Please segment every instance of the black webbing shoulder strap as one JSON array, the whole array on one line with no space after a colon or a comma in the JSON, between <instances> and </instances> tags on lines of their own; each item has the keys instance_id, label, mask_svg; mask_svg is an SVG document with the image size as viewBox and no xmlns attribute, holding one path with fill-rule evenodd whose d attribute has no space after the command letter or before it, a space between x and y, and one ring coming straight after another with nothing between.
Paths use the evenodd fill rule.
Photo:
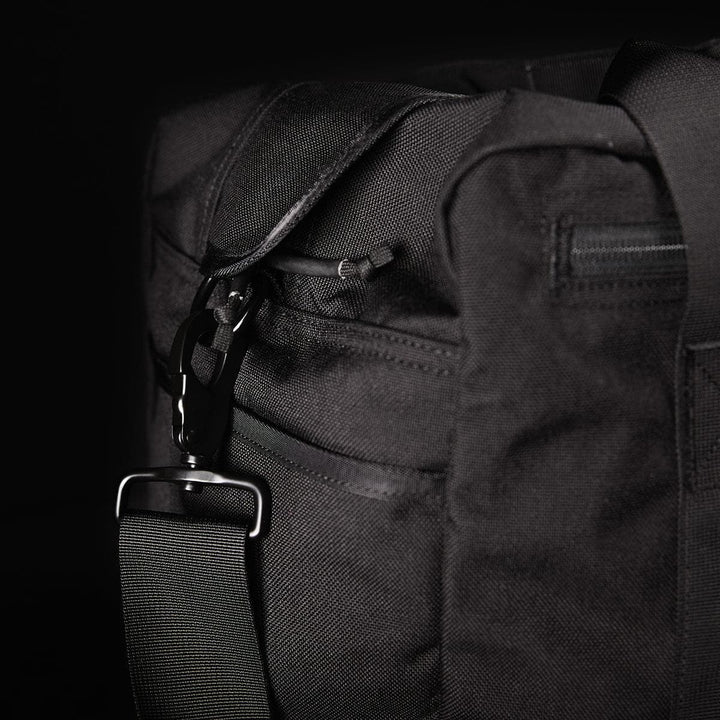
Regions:
<instances>
[{"instance_id":1,"label":"black webbing shoulder strap","mask_svg":"<svg viewBox=\"0 0 720 720\"><path fill-rule=\"evenodd\" d=\"M122 517L120 535L120 558L127 651L138 717L142 720L196 720L201 717L225 720L270 720L268 691L252 607L246 564L249 525L241 520L129 512Z\"/></svg>"},{"instance_id":2,"label":"black webbing shoulder strap","mask_svg":"<svg viewBox=\"0 0 720 720\"><path fill-rule=\"evenodd\" d=\"M643 132L657 159L673 199L687 249L688 294L686 310L678 342L676 380L676 425L680 484L678 578L678 650L674 717L680 720L720 718L720 62L708 56L646 42L630 42L620 50L609 69L600 96L621 105Z\"/></svg>"}]
</instances>

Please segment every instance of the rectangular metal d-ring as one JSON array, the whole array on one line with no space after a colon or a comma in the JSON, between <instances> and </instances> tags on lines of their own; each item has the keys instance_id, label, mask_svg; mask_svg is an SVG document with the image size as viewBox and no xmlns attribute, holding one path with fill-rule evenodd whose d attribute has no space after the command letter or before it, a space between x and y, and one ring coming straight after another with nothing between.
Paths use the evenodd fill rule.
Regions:
<instances>
[{"instance_id":1,"label":"rectangular metal d-ring","mask_svg":"<svg viewBox=\"0 0 720 720\"><path fill-rule=\"evenodd\" d=\"M255 521L247 536L255 540L266 532L269 522L269 516L270 494L267 486L261 479L238 479L207 470L177 467L161 467L137 471L124 477L119 485L116 503L116 518L119 522L126 506L128 491L131 486L138 483L163 482L181 486L216 486L234 488L250 492L254 495L256 507Z\"/></svg>"}]
</instances>

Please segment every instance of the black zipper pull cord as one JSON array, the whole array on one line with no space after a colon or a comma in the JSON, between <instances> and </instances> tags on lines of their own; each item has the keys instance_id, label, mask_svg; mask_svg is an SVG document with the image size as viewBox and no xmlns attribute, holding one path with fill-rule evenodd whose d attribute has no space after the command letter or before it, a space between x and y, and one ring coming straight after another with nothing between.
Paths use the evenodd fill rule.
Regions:
<instances>
[{"instance_id":1,"label":"black zipper pull cord","mask_svg":"<svg viewBox=\"0 0 720 720\"><path fill-rule=\"evenodd\" d=\"M294 274L316 277L339 277L343 279L358 277L366 279L376 270L388 264L393 261L394 255L390 247L384 245L373 249L365 256L359 258L329 259L322 259L303 256L278 253L270 253L264 260L263 264L271 268Z\"/></svg>"}]
</instances>

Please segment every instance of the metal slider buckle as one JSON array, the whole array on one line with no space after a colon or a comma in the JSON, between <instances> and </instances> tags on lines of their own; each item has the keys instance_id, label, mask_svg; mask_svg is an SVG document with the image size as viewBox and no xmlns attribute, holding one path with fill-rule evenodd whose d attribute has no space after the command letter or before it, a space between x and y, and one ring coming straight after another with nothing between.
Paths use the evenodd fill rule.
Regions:
<instances>
[{"instance_id":1,"label":"metal slider buckle","mask_svg":"<svg viewBox=\"0 0 720 720\"><path fill-rule=\"evenodd\" d=\"M172 467L163 467L144 470L126 476L119 485L116 504L116 517L119 521L125 509L129 488L136 483L161 482L179 485L185 490L197 492L204 486L216 486L234 488L251 492L255 500L255 520L253 526L248 533L248 537L254 539L264 534L267 529L269 517L269 493L263 481L233 478L208 470L194 468Z\"/></svg>"},{"instance_id":2,"label":"metal slider buckle","mask_svg":"<svg viewBox=\"0 0 720 720\"><path fill-rule=\"evenodd\" d=\"M266 531L269 521L270 491L262 479L241 479L229 477L210 469L225 436L234 394L234 385L251 340L247 329L262 303L262 294L257 291L247 297L247 279L239 276L236 280L237 288L230 293L241 300L230 328L232 335L226 350L219 353L212 379L206 386L201 383L192 366L193 354L198 343L217 331L220 324L213 310L205 307L217 283L214 278L208 278L201 285L194 299L190 315L179 328L174 340L168 364L172 393L172 434L175 444L182 451L181 461L183 466L144 469L128 475L120 482L116 503L116 516L119 521L126 507L129 488L137 483L164 482L181 486L185 491L199 492L206 486L221 486L246 490L254 495L256 508L254 525L248 534L249 538L256 538Z\"/></svg>"}]
</instances>

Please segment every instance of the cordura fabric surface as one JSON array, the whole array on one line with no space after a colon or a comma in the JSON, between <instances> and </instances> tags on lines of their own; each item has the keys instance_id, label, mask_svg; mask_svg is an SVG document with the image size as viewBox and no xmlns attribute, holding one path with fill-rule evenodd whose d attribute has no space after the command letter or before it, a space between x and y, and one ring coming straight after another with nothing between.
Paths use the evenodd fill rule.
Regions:
<instances>
[{"instance_id":1,"label":"cordura fabric surface","mask_svg":"<svg viewBox=\"0 0 720 720\"><path fill-rule=\"evenodd\" d=\"M627 110L643 131L658 158L676 207L687 246L689 291L677 349L676 378L676 427L680 476L679 537L680 670L674 697L679 718L708 718L716 715L720 706L720 548L720 384L717 371L720 366L720 256L720 213L716 205L720 192L720 163L706 160L706 147L720 147L720 84L717 60L685 52L679 58L677 52L647 44L620 53L609 69L601 94L612 98ZM663 84L664 100L648 89L648 67Z\"/></svg>"},{"instance_id":2,"label":"cordura fabric surface","mask_svg":"<svg viewBox=\"0 0 720 720\"><path fill-rule=\"evenodd\" d=\"M474 63L428 71L409 84L342 83L250 88L165 118L158 125L147 181L147 306L155 382L149 389L150 465L174 464L164 370L175 330L187 315L204 271L221 278L257 264L272 250L331 260L364 256L375 247L390 246L395 259L368 278L310 277L264 268L270 291L254 325L255 337L235 384L235 407L217 467L266 479L273 493L271 532L244 547L259 649L273 718L600 718L712 718L720 711L719 585L720 387L720 297L718 44L709 43L691 59L703 68L694 91L708 94L695 105L692 87L655 98L658 107L686 105L658 127L636 121L634 100L643 92L618 88L617 77L634 78L655 59L633 67L619 55L600 90L612 53L519 64ZM181 514L188 498L158 493L148 502ZM214 359L211 349L197 348L197 374L209 378ZM217 513L201 496L190 498L193 507ZM675 50L662 72L680 73ZM674 143L691 146L682 165ZM592 247L587 237L610 238Z\"/></svg>"}]
</instances>

